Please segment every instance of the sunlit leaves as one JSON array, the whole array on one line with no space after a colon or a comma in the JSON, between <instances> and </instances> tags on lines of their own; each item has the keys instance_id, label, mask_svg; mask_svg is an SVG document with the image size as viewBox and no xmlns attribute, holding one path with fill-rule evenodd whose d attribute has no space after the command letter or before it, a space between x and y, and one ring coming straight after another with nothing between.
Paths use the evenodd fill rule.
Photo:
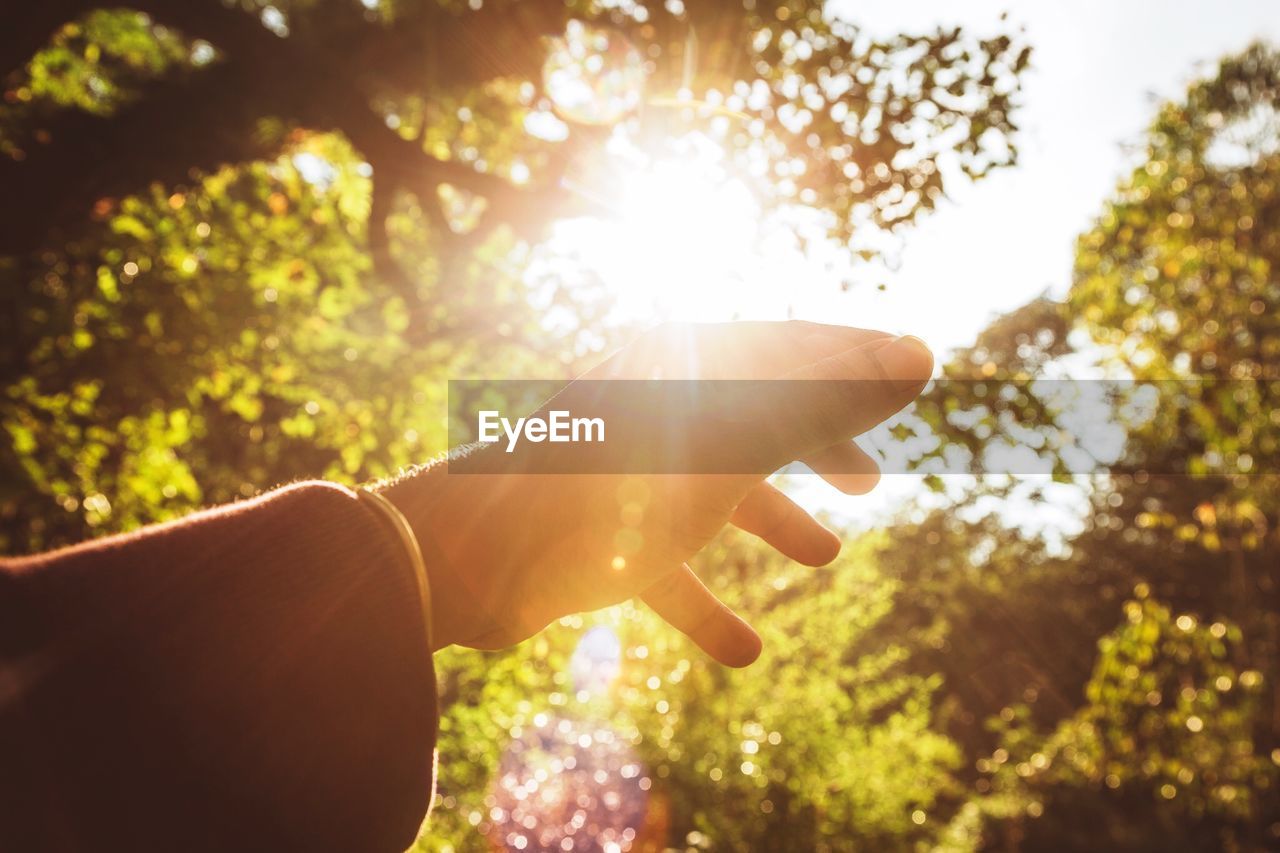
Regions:
<instances>
[{"instance_id":1,"label":"sunlit leaves","mask_svg":"<svg viewBox=\"0 0 1280 853\"><path fill-rule=\"evenodd\" d=\"M1087 319L1096 338L1122 355L1137 375L1163 377L1221 376L1226 382L1185 385L1186 393L1168 401L1151 425L1151 447L1185 453L1191 474L1224 478L1236 487L1219 498L1223 515L1233 515L1226 501L1243 500L1251 488L1246 478L1268 470L1280 447L1280 424L1271 416L1276 407L1275 363L1280 356L1280 326L1276 325L1280 288L1274 273L1280 266L1280 235L1260 224L1275 221L1280 207L1280 155L1275 148L1278 126L1256 118L1280 102L1280 57L1262 46L1224 60L1216 78L1192 86L1184 103L1166 105L1151 131L1147 162L1135 170L1094 230L1081 239L1073 306ZM1220 149L1225 144L1243 146L1251 155L1223 162ZM1244 123L1251 134L1230 133Z\"/></svg>"},{"instance_id":2,"label":"sunlit leaves","mask_svg":"<svg viewBox=\"0 0 1280 853\"><path fill-rule=\"evenodd\" d=\"M217 172L191 188L124 199L109 212L95 243L52 255L40 274L16 264L4 270L6 286L24 298L19 311L6 318L16 360L7 369L25 377L7 386L0 417L13 441L4 461L7 484L31 490L23 501L8 495L8 549L36 548L175 515L203 503L229 500L301 476L326 476L346 481L385 475L444 448L442 376L477 363L482 353L506 358L507 370L533 353L522 341L535 330L533 312L511 270L477 259L472 274L490 283L481 293L424 276L418 286L440 306L418 346L403 338L407 314L404 296L369 278L369 259L360 251L371 191L366 167L344 142L332 137L308 136L277 161ZM92 511L86 497L110 495L111 513ZM493 325L507 329L487 339Z\"/></svg>"},{"instance_id":3,"label":"sunlit leaves","mask_svg":"<svg viewBox=\"0 0 1280 853\"><path fill-rule=\"evenodd\" d=\"M897 587L878 573L865 546L831 569L816 574L763 550L741 535L728 534L700 560L699 569L707 583L755 624L765 637L765 657L752 669L731 672L710 661L692 643L647 611L628 604L596 617L568 617L522 647L495 654L456 651L440 657L445 708L441 747L446 754L467 757L444 763L432 831L420 844L427 849L483 850L490 839L531 832L532 827L513 820L499 767L513 768L506 747L563 722L574 733L589 733L603 727L635 756L647 812L632 850L683 842L718 849L774 849L779 843L805 850L832 839L925 840L936 837L953 814L954 802L940 803L959 757L954 744L934 728L931 698L938 682L907 671L908 650L879 636ZM585 691L572 666L576 646L595 631L606 631L620 640L620 661L604 692ZM577 766L558 778L580 780L563 795L577 801L585 824L602 818L596 794L615 789L617 779L589 785ZM558 794L539 812L537 789L524 809L570 819L575 808L562 809ZM613 746L598 755L604 770ZM579 757L592 761L594 747Z\"/></svg>"},{"instance_id":4,"label":"sunlit leaves","mask_svg":"<svg viewBox=\"0 0 1280 853\"><path fill-rule=\"evenodd\" d=\"M1078 775L1094 786L1118 789L1138 786L1154 799L1169 801L1169 807L1194 819L1217 813L1246 818L1257 805L1254 799L1269 788L1270 760L1254 748L1264 675L1233 663L1232 647L1240 642L1240 628L1220 622L1204 624L1190 614L1174 615L1167 607L1147 598L1125 602L1125 624L1101 640L1099 659L1085 693L1090 705L1060 727L1045 749L1045 770L1056 759L1062 766L1050 772L1068 778Z\"/></svg>"},{"instance_id":5,"label":"sunlit leaves","mask_svg":"<svg viewBox=\"0 0 1280 853\"><path fill-rule=\"evenodd\" d=\"M22 138L39 116L52 110L73 108L106 115L137 94L139 86L190 60L190 47L176 32L157 25L146 14L122 10L98 10L59 29L47 47L32 57L24 72L11 81L0 109L0 155L12 156L28 143Z\"/></svg>"},{"instance_id":6,"label":"sunlit leaves","mask_svg":"<svg viewBox=\"0 0 1280 853\"><path fill-rule=\"evenodd\" d=\"M1274 792L1280 780L1266 745L1274 740L1274 590L1277 585L1275 384L1271 373L1280 349L1275 275L1280 243L1258 223L1274 221L1279 200L1274 125L1264 119L1277 100L1275 52L1256 47L1224 60L1217 76L1192 86L1185 100L1162 107L1149 136L1147 153L1079 244L1075 281L1067 304L1035 303L1001 320L947 369L950 376L1001 377L1090 362L1126 375L1161 380L1150 415L1130 429L1123 456L1109 477L1084 484L1091 495L1083 530L1054 549L1026 540L1017 528L956 519L967 510L940 511L897 533L889 557L912 580L904 588L927 643L941 642L950 653L937 659L958 719L988 717L993 735L986 743L964 727L966 747L976 741L976 811L1024 832L1028 845L1072 846L1099 837L1141 837L1142 842L1192 846L1274 837ZM921 411L953 444L977 455L1003 428L1001 417L1046 426L1034 400L993 406L960 387L928 394ZM1225 157L1223 133L1241 150ZM1119 603L1130 588L1136 600Z\"/></svg>"}]
</instances>

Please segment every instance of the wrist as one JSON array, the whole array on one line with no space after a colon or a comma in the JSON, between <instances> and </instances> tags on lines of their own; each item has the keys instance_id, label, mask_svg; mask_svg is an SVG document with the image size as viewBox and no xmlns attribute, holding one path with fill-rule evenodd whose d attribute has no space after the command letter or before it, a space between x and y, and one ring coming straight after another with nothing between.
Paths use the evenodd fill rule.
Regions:
<instances>
[{"instance_id":1,"label":"wrist","mask_svg":"<svg viewBox=\"0 0 1280 853\"><path fill-rule=\"evenodd\" d=\"M443 534L447 525L440 524L442 510L450 500L447 494L447 464L441 461L380 487L376 491L396 507L406 520L422 552L426 573L431 590L432 652L457 643L465 643L468 636L478 628L480 620L467 614L474 609L468 605L470 597L456 568L459 555L444 545Z\"/></svg>"},{"instance_id":2,"label":"wrist","mask_svg":"<svg viewBox=\"0 0 1280 853\"><path fill-rule=\"evenodd\" d=\"M423 641L429 652L433 652L437 647L433 634L433 628L436 621L433 614L433 598L424 558L418 539L402 512L387 497L362 487L356 489L356 498L371 513L378 517L386 529L400 543L402 555L408 562L418 601L422 623Z\"/></svg>"}]
</instances>

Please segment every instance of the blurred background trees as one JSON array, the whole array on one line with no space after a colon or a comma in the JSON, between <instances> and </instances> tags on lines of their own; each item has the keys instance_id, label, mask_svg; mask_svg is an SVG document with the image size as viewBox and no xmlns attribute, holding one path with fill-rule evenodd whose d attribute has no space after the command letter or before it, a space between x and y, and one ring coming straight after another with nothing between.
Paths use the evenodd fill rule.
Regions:
<instances>
[{"instance_id":1,"label":"blurred background trees","mask_svg":"<svg viewBox=\"0 0 1280 853\"><path fill-rule=\"evenodd\" d=\"M1088 495L1084 529L1062 542L1030 541L982 499L1009 497L1010 483L990 481L923 519L897 529L881 560L901 586L898 630L924 637L924 671L945 673L950 727L978 758L974 785L1017 802L1023 814L1009 813L1006 842L1081 849L1100 837L1123 849L1268 849L1280 839L1280 707L1274 675L1280 667L1280 556L1276 535L1277 330L1280 204L1275 120L1280 54L1258 45L1223 61L1215 78L1193 85L1184 102L1163 106L1151 128L1144 157L1080 242L1074 284L1065 304L1034 303L999 322L947 369L948 376L1008 377L1042 374L1051 363L1087 353L1115 375L1158 381L1151 417L1132 423L1122 456L1107 476L1074 483ZM941 386L924 402L925 416L957 447L980 448L1010 422L1033 423L1045 409L1032 400L966 399L964 384ZM978 414L974 422L954 417L957 410ZM1036 499L1063 500L1061 490Z\"/></svg>"},{"instance_id":2,"label":"blurred background trees","mask_svg":"<svg viewBox=\"0 0 1280 853\"><path fill-rule=\"evenodd\" d=\"M0 44L0 300L1 548L14 554L137 526L304 476L366 481L445 450L444 380L464 376L566 377L625 337L640 319L612 315L608 282L572 258L547 259L546 234L557 218L617 216L618 147L681 154L693 139L718 145L717 168L743 183L766 211L810 210L845 251L868 259L941 199L952 180L972 180L1016 161L1016 91L1030 54L1014 32L982 40L956 30L877 39L807 3L696 4L367 2L217 3L138 0L121 9L60 0L10 13ZM744 673L719 670L639 607L565 619L525 646L499 653L442 652L442 780L426 849L1269 849L1280 843L1280 588L1275 489L1280 228L1279 56L1257 45L1157 112L1142 159L1079 242L1074 284L1064 303L1041 299L1003 317L952 358L916 413L948 448L978 454L1013 423L1052 430L1052 405L1031 395L994 402L963 380L1032 377L1087 361L1111 375L1164 380L1155 416L1133 425L1109 476L1030 481L929 479L939 494L909 505L892 531L861 536L832 571L804 571L730 532L699 561L701 575L763 630L766 657ZM1079 530L1047 536L1017 518L1055 504L1082 506Z\"/></svg>"},{"instance_id":3,"label":"blurred background trees","mask_svg":"<svg viewBox=\"0 0 1280 853\"><path fill-rule=\"evenodd\" d=\"M6 83L0 122L0 184L5 190L0 249L4 256L6 425L15 439L3 462L8 548L43 547L242 495L301 475L367 479L441 451L439 378L486 370L507 375L570 375L578 358L607 344L598 287L565 269L533 288L526 273L532 248L556 217L593 212L607 217L618 164L604 155L621 124L630 139L657 147L696 131L725 144L731 170L770 205L821 209L833 234L846 238L894 228L933 206L945 189L937 158L946 153L975 178L1013 159L1011 96L1029 53L1006 36L979 42L954 31L876 41L800 2L742 8L548 3L320 2L228 5L169 1L98 11L94 2L51 4L15 12L4 38Z\"/></svg>"}]
</instances>

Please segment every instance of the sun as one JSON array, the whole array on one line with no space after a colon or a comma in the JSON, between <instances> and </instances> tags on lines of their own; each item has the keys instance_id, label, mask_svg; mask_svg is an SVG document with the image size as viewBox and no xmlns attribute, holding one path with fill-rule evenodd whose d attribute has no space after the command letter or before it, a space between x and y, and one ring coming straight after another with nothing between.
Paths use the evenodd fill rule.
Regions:
<instances>
[{"instance_id":1,"label":"sun","mask_svg":"<svg viewBox=\"0 0 1280 853\"><path fill-rule=\"evenodd\" d=\"M761 255L768 247L761 204L746 184L725 169L723 149L706 139L687 141L680 152L651 157L632 151L618 157L622 165L612 172L612 186L592 195L601 200L604 213L589 219L560 223L555 238L564 251L572 255L597 275L620 318L627 320L730 320L752 306L752 294L760 290Z\"/></svg>"},{"instance_id":2,"label":"sun","mask_svg":"<svg viewBox=\"0 0 1280 853\"><path fill-rule=\"evenodd\" d=\"M741 181L725 176L715 163L701 162L696 158L661 160L626 174L619 191L616 255L625 263L613 271L612 280L619 295L652 302L653 311L684 315L681 319L716 319L733 310L735 291L741 291L748 278L761 227L759 203Z\"/></svg>"},{"instance_id":3,"label":"sun","mask_svg":"<svg viewBox=\"0 0 1280 853\"><path fill-rule=\"evenodd\" d=\"M796 223L781 226L774 206L766 207L742 178L744 166L755 182L768 175L768 164L761 151L732 167L725 141L731 134L734 115L719 115L703 130L694 130L654 143L636 130L641 107L692 109L687 89L674 99L646 95L645 57L620 33L571 22L563 37L555 39L543 70L544 86L558 117L578 124L611 127L601 161L568 183L597 209L597 215L556 222L538 274L573 276L582 270L591 272L623 323L672 320L778 319L791 313L796 290L789 283L824 278L808 254L809 238L797 239ZM800 223L821 239L827 229Z\"/></svg>"}]
</instances>

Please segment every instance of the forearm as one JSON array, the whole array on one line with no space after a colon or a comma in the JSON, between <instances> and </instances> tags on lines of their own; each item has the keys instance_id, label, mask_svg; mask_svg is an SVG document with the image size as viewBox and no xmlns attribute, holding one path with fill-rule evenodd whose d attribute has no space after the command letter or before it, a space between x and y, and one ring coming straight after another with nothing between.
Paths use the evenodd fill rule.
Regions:
<instances>
[{"instance_id":1,"label":"forearm","mask_svg":"<svg viewBox=\"0 0 1280 853\"><path fill-rule=\"evenodd\" d=\"M76 827L137 842L134 849L188 845L187 829L199 825L209 848L297 847L400 850L409 844L429 801L435 727L434 682L415 576L401 544L352 493L328 483L295 484L259 499L140 532L0 565L0 751L7 757L0 768L0 834L25 830L35 842L29 849L77 849Z\"/></svg>"}]
</instances>

